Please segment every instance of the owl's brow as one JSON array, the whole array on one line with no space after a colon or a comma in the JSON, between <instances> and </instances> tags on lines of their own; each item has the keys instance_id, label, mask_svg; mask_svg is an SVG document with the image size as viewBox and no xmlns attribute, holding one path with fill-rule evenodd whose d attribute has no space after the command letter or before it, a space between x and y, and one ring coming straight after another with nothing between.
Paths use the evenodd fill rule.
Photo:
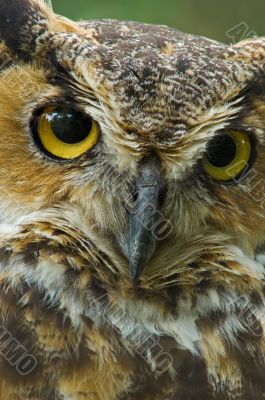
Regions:
<instances>
[{"instance_id":1,"label":"owl's brow","mask_svg":"<svg viewBox=\"0 0 265 400\"><path fill-rule=\"evenodd\" d=\"M72 102L86 105L91 102L94 107L100 107L100 102L95 93L93 89L86 84L81 82L81 80L76 77L70 72L68 72L64 66L60 64L57 61L52 64L53 65L53 69L51 74L48 78L52 84L59 85L62 89L64 95L64 99L68 98L67 99Z\"/></svg>"}]
</instances>

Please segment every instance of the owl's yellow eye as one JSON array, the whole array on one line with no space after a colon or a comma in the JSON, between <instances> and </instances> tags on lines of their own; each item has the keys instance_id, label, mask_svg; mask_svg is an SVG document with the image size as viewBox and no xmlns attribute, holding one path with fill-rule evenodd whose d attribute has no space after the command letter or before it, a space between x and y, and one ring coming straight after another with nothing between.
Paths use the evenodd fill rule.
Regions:
<instances>
[{"instance_id":1,"label":"owl's yellow eye","mask_svg":"<svg viewBox=\"0 0 265 400\"><path fill-rule=\"evenodd\" d=\"M235 131L231 131L219 136L211 143L202 163L203 168L214 180L226 182L238 179L248 171L252 156L252 145L248 134L244 132Z\"/></svg>"},{"instance_id":2,"label":"owl's yellow eye","mask_svg":"<svg viewBox=\"0 0 265 400\"><path fill-rule=\"evenodd\" d=\"M99 128L95 121L85 114L72 108L65 106L67 107L46 107L38 118L36 130L37 138L42 148L50 155L57 158L68 160L76 158L87 152L98 142L99 136Z\"/></svg>"}]
</instances>

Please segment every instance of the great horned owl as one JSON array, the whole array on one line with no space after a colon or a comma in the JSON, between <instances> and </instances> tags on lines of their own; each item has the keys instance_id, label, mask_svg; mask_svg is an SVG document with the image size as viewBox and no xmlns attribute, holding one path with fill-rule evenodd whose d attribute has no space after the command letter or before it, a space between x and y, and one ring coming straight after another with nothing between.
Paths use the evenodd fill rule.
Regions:
<instances>
[{"instance_id":1,"label":"great horned owl","mask_svg":"<svg viewBox=\"0 0 265 400\"><path fill-rule=\"evenodd\" d=\"M211 400L262 400L265 395L264 285L265 201L265 39L251 39L230 47L204 38L181 33L167 27L108 20L76 23L54 14L48 5L39 0L0 0L1 65L0 80L0 338L0 400Z\"/></svg>"}]
</instances>

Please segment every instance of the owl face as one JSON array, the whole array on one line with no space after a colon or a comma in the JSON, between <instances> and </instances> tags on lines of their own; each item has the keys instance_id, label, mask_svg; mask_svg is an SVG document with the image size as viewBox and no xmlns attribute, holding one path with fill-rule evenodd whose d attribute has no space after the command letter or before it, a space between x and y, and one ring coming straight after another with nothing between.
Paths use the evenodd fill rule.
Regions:
<instances>
[{"instance_id":1,"label":"owl face","mask_svg":"<svg viewBox=\"0 0 265 400\"><path fill-rule=\"evenodd\" d=\"M2 235L20 232L24 239L17 244L22 253L39 257L44 254L63 267L37 277L47 286L74 271L77 275L74 285L77 291L96 287L99 292L106 290L113 299L143 300L163 308L163 312L173 312L172 293L208 290L218 283L222 287L256 288L257 283L253 276L253 265L257 250L264 242L264 207L262 195L265 151L264 144L264 41L257 39L229 47L209 40L180 33L168 28L120 21L95 21L75 23L55 15L40 1L13 0L0 6L1 45L0 104L1 113L0 180L2 189L0 195ZM70 280L62 280L61 284L68 288ZM246 277L242 282L239 271Z\"/></svg>"}]
</instances>

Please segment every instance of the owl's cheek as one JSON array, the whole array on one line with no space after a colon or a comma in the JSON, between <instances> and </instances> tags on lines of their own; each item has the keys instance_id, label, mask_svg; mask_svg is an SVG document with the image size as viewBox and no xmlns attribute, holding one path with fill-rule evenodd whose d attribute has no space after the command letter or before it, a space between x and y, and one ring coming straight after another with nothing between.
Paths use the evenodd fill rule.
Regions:
<instances>
[{"instance_id":1,"label":"owl's cheek","mask_svg":"<svg viewBox=\"0 0 265 400\"><path fill-rule=\"evenodd\" d=\"M211 227L228 235L231 241L242 249L251 256L255 254L257 247L264 243L265 231L265 226L262 208L248 195L248 193L237 188L232 191L220 190L218 195L219 199L215 206L209 207L209 215L208 222Z\"/></svg>"},{"instance_id":2,"label":"owl's cheek","mask_svg":"<svg viewBox=\"0 0 265 400\"><path fill-rule=\"evenodd\" d=\"M0 213L2 218L6 221L11 222L17 218L38 210L51 207L63 199L67 190L67 186L64 177L54 168L40 166L28 157L21 157L20 160L25 160L22 162L18 162L15 157L0 160L0 180L1 184L0 199Z\"/></svg>"}]
</instances>

